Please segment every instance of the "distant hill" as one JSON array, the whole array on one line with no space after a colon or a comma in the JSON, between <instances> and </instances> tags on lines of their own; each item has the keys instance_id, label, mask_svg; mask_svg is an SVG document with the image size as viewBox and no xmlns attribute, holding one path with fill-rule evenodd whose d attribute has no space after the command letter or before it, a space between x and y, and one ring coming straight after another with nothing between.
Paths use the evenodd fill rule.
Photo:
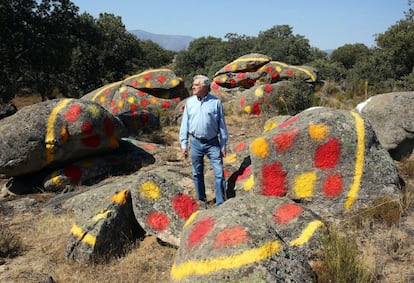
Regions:
<instances>
[{"instance_id":1,"label":"distant hill","mask_svg":"<svg viewBox=\"0 0 414 283\"><path fill-rule=\"evenodd\" d=\"M156 34L148 32L141 30L130 30L129 32L135 35L138 39L143 40L150 40L156 43L162 47L167 50L176 51L184 50L188 48L190 42L196 38L190 36L178 35L170 35Z\"/></svg>"}]
</instances>

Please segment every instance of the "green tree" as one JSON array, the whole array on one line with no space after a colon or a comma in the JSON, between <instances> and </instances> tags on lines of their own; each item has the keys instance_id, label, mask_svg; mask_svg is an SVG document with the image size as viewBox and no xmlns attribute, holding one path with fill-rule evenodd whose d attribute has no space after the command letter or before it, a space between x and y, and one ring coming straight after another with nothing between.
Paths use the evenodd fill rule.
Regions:
<instances>
[{"instance_id":1,"label":"green tree","mask_svg":"<svg viewBox=\"0 0 414 283\"><path fill-rule=\"evenodd\" d=\"M287 25L278 25L259 33L256 42L255 50L256 52L270 56L272 60L279 61L294 65L301 65L311 61L311 48L308 40L304 36L292 34L292 28Z\"/></svg>"},{"instance_id":2,"label":"green tree","mask_svg":"<svg viewBox=\"0 0 414 283\"><path fill-rule=\"evenodd\" d=\"M394 75L394 71L392 66L387 59L388 55L385 51L379 48L371 49L370 56L366 56L361 58L348 73L347 80L348 84L350 84L347 89L356 90L361 83L368 83L372 90L388 90L392 87ZM362 93L356 93L357 95Z\"/></svg>"},{"instance_id":3,"label":"green tree","mask_svg":"<svg viewBox=\"0 0 414 283\"><path fill-rule=\"evenodd\" d=\"M186 78L186 84L190 83L189 80L196 74L205 74L211 77L211 74L208 74L209 68L215 61L220 61L223 53L224 48L223 42L221 39L213 37L201 37L191 42L187 50L178 52L176 58L174 68L175 72Z\"/></svg>"},{"instance_id":4,"label":"green tree","mask_svg":"<svg viewBox=\"0 0 414 283\"><path fill-rule=\"evenodd\" d=\"M55 88L61 89L66 88L65 75L66 70L70 67L71 61L71 52L74 46L73 35L75 33L78 21L78 8L69 0L44 0L39 2L36 11L36 21L33 27L34 38L30 52L31 56L30 63L31 68L29 81L31 89L36 90L42 97L44 101L46 97L51 96Z\"/></svg>"},{"instance_id":5,"label":"green tree","mask_svg":"<svg viewBox=\"0 0 414 283\"><path fill-rule=\"evenodd\" d=\"M221 59L228 62L233 60L241 56L251 53L256 43L256 38L243 35L239 35L235 33L229 33L225 35L226 41L223 42L224 48L224 54L222 54Z\"/></svg>"},{"instance_id":6,"label":"green tree","mask_svg":"<svg viewBox=\"0 0 414 283\"><path fill-rule=\"evenodd\" d=\"M393 70L393 77L396 78L409 74L412 70L414 66L414 22L413 17L407 15L406 19L400 20L396 24L391 26L386 32L379 34L376 38L377 45L386 53L386 57L392 66Z\"/></svg>"},{"instance_id":7,"label":"green tree","mask_svg":"<svg viewBox=\"0 0 414 283\"><path fill-rule=\"evenodd\" d=\"M347 74L347 70L344 68L342 64L334 61L330 61L325 59L318 59L311 62L310 65L314 67L318 70L318 75L320 80L327 81L333 81L337 83L341 82L345 79Z\"/></svg>"},{"instance_id":8,"label":"green tree","mask_svg":"<svg viewBox=\"0 0 414 283\"><path fill-rule=\"evenodd\" d=\"M112 14L105 13L101 13L97 21L97 25L100 32L102 40L99 45L100 47L100 53L98 59L100 63L103 67L104 73L101 78L103 84L113 82L121 79L126 75L137 71L141 62L144 58L143 53L138 40L134 35L126 31L125 27L120 17Z\"/></svg>"},{"instance_id":9,"label":"green tree","mask_svg":"<svg viewBox=\"0 0 414 283\"><path fill-rule=\"evenodd\" d=\"M32 29L34 25L36 4L35 0L11 0L0 2L0 67L0 103L10 101L18 90L23 86L26 79L26 67L30 62L30 57L31 43L33 39Z\"/></svg>"},{"instance_id":10,"label":"green tree","mask_svg":"<svg viewBox=\"0 0 414 283\"><path fill-rule=\"evenodd\" d=\"M168 65L171 63L176 53L172 51L166 50L164 49L156 43L150 40L146 40L142 41L138 41L143 54L145 55L145 60L142 60L142 65L138 67L140 69L157 68Z\"/></svg>"},{"instance_id":11,"label":"green tree","mask_svg":"<svg viewBox=\"0 0 414 283\"><path fill-rule=\"evenodd\" d=\"M85 13L80 16L76 35L76 46L72 49L71 58L71 65L69 69L67 78L70 82L70 87L68 91L71 96L78 97L87 93L106 84L122 80L125 76L133 74L145 69L148 65L144 59L144 54L141 48L140 41L133 35L126 31L120 17L106 13L100 14L98 19L94 19L91 15Z\"/></svg>"},{"instance_id":12,"label":"green tree","mask_svg":"<svg viewBox=\"0 0 414 283\"><path fill-rule=\"evenodd\" d=\"M357 44L346 44L334 50L331 55L330 58L331 61L338 62L342 64L346 69L349 69L353 67L356 63L359 60L363 57L368 55L370 51L368 47L363 44L359 43L355 43Z\"/></svg>"}]
</instances>

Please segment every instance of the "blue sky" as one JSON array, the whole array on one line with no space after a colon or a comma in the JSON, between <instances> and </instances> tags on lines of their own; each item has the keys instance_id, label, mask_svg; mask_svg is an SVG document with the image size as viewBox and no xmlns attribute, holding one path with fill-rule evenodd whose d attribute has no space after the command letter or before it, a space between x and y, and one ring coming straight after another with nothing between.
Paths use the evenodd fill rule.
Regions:
<instances>
[{"instance_id":1,"label":"blue sky","mask_svg":"<svg viewBox=\"0 0 414 283\"><path fill-rule=\"evenodd\" d=\"M205 36L211 36L222 38L228 33L235 33L239 35L257 36L259 32L267 30L276 25L291 25L294 35L301 35L308 39L311 46L324 50L337 48L345 44L363 43L369 47L375 46L375 34L384 33L389 27L405 17L403 13L409 9L408 0L312 0L295 0L291 1L267 0L241 0L237 1L229 0L206 0L202 1L194 0L152 0L148 1L138 0L71 0L74 4L80 8L80 13L86 12L97 18L101 12L111 13L121 17L127 30L139 29L156 34L185 35L197 38Z\"/></svg>"}]
</instances>

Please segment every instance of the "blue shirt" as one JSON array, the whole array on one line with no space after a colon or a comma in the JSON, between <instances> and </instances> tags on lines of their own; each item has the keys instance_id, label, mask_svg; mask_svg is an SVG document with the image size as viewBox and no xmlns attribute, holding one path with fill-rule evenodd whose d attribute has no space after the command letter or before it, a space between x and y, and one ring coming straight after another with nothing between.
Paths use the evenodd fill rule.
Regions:
<instances>
[{"instance_id":1,"label":"blue shirt","mask_svg":"<svg viewBox=\"0 0 414 283\"><path fill-rule=\"evenodd\" d=\"M220 99L208 93L201 101L196 95L194 95L188 98L186 103L182 118L179 137L180 137L181 148L184 149L188 147L188 135L191 134L198 138L212 139L213 138L219 136L220 145L220 149L225 149L228 139L228 134L225 120L223 107Z\"/></svg>"}]
</instances>

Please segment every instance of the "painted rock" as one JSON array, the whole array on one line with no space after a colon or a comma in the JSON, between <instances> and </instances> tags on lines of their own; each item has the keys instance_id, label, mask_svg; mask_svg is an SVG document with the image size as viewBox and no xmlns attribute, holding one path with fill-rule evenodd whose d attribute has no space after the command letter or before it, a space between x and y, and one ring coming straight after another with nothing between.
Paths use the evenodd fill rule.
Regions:
<instances>
[{"instance_id":1,"label":"painted rock","mask_svg":"<svg viewBox=\"0 0 414 283\"><path fill-rule=\"evenodd\" d=\"M256 195L232 198L217 208L199 211L193 214L185 223L180 242L180 246L171 270L171 279L176 282L311 282L314 277L303 251L309 248L312 242L317 242L315 235L325 226L313 213L285 198L273 198Z\"/></svg>"},{"instance_id":2,"label":"painted rock","mask_svg":"<svg viewBox=\"0 0 414 283\"><path fill-rule=\"evenodd\" d=\"M170 166L161 166L146 172L140 172L137 177L138 183L136 188L132 192L132 197L135 209L135 214L138 221L143 228L150 234L155 236L161 240L175 246L179 245L181 231L186 220L196 211L200 208L195 197L180 183L184 176L175 168Z\"/></svg>"},{"instance_id":3,"label":"painted rock","mask_svg":"<svg viewBox=\"0 0 414 283\"><path fill-rule=\"evenodd\" d=\"M228 64L227 64L213 75L215 77L221 74L229 73L233 72L235 73L243 71L247 71L250 72L255 71L262 66L267 63L271 61L271 59L269 56L257 53L252 53L241 56Z\"/></svg>"},{"instance_id":4,"label":"painted rock","mask_svg":"<svg viewBox=\"0 0 414 283\"><path fill-rule=\"evenodd\" d=\"M405 157L409 157L413 153L414 147L414 92L396 92L392 93L380 94L370 98L357 106L356 109L366 119L370 122L375 132L382 147L389 151L390 155L396 160L400 160Z\"/></svg>"},{"instance_id":5,"label":"painted rock","mask_svg":"<svg viewBox=\"0 0 414 283\"><path fill-rule=\"evenodd\" d=\"M136 240L144 236L143 230L139 225L134 217L130 192L127 190L123 190L109 197L109 203L100 210L91 215L78 219L76 223L71 228L65 252L65 256L67 260L85 263L98 263L107 262L114 257L121 256L127 251L127 247L132 245Z\"/></svg>"},{"instance_id":6,"label":"painted rock","mask_svg":"<svg viewBox=\"0 0 414 283\"><path fill-rule=\"evenodd\" d=\"M0 173L10 176L16 176L38 171L46 167L56 167L60 164L87 156L112 150L118 147L120 138L126 135L126 130L122 122L99 105L93 102L76 99L55 99L24 107L13 115L0 120Z\"/></svg>"},{"instance_id":7,"label":"painted rock","mask_svg":"<svg viewBox=\"0 0 414 283\"><path fill-rule=\"evenodd\" d=\"M387 197L398 202L400 197L398 172L388 152L381 148L369 123L363 120L360 115L354 112L318 107L305 110L255 139L250 145L252 165L254 180L254 192L267 196L284 196L303 203L321 216L339 216L348 211L369 207L376 198Z\"/></svg>"}]
</instances>

